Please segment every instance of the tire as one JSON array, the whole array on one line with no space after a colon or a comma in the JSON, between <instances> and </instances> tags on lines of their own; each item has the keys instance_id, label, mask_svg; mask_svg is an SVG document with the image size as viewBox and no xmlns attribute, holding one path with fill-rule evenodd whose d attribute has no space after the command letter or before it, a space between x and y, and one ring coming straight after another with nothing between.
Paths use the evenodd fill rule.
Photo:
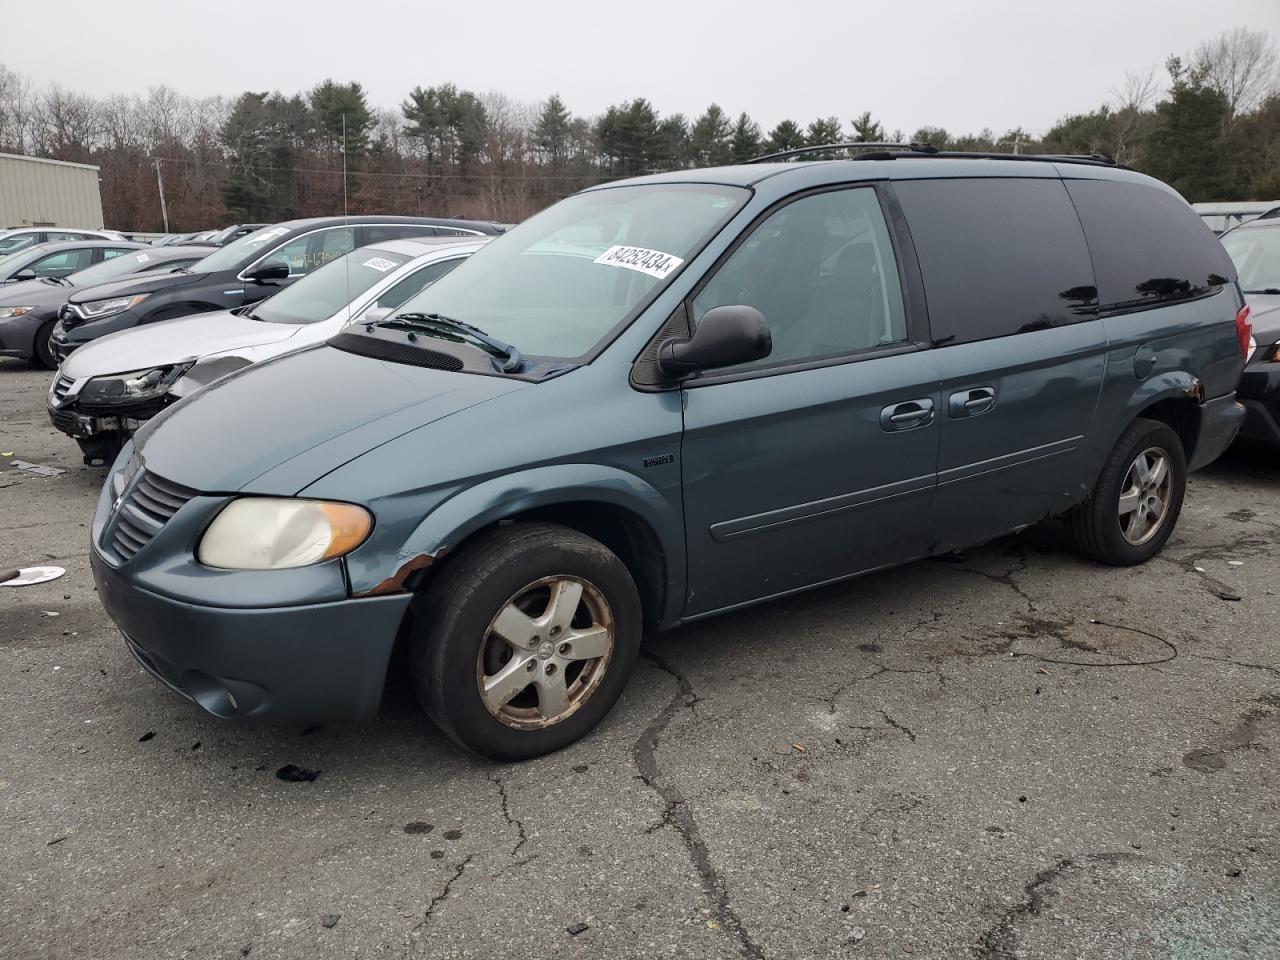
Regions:
<instances>
[{"instance_id":1,"label":"tire","mask_svg":"<svg viewBox=\"0 0 1280 960\"><path fill-rule=\"evenodd\" d=\"M557 750L581 738L598 724L617 701L633 669L642 636L642 609L635 583L622 561L601 543L567 527L544 523L517 523L490 530L468 545L443 568L415 603L415 625L410 642L410 674L418 700L436 725L461 747L498 761L524 760ZM504 702L500 691L513 691L527 675L529 682ZM608 642L607 655L583 658L585 650L602 650ZM554 710L558 696L557 677L567 693ZM482 691L483 684L494 684L488 702Z\"/></svg>"},{"instance_id":2,"label":"tire","mask_svg":"<svg viewBox=\"0 0 1280 960\"><path fill-rule=\"evenodd\" d=\"M37 331L33 343L33 350L32 357L35 362L51 370L57 370L59 363L53 352L50 341L55 323L55 321L51 320L42 325Z\"/></svg>"},{"instance_id":3,"label":"tire","mask_svg":"<svg viewBox=\"0 0 1280 960\"><path fill-rule=\"evenodd\" d=\"M1138 417L1123 433L1105 463L1089 498L1066 516L1066 530L1075 547L1084 555L1098 562L1115 566L1128 566L1144 563L1160 552L1174 529L1183 503L1187 474L1186 459L1180 438L1174 430L1162 422ZM1136 462L1142 455L1150 472L1160 456L1167 465L1168 486L1146 487ZM1135 519L1134 512L1120 513L1122 492L1132 497L1137 488L1138 511L1146 511ZM1157 511L1146 508L1152 495L1163 508Z\"/></svg>"}]
</instances>

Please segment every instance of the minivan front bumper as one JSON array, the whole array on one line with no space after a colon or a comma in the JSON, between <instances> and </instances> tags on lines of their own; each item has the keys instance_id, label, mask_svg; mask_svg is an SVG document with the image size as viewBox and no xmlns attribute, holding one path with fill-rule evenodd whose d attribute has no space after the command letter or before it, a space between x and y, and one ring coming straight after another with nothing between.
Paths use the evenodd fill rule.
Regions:
<instances>
[{"instance_id":1,"label":"minivan front bumper","mask_svg":"<svg viewBox=\"0 0 1280 960\"><path fill-rule=\"evenodd\" d=\"M109 616L120 629L133 656L157 679L218 717L259 717L275 721L365 720L377 713L392 647L410 600L409 594L275 608L225 608L200 605L164 596L133 583L124 568L112 566L93 545L90 560L99 596Z\"/></svg>"},{"instance_id":2,"label":"minivan front bumper","mask_svg":"<svg viewBox=\"0 0 1280 960\"><path fill-rule=\"evenodd\" d=\"M412 596L408 594L352 599L341 560L274 571L215 570L198 564L195 555L200 536L230 497L201 494L148 472L130 443L116 461L99 498L90 536L91 567L103 607L124 635L132 655L159 680L216 716L293 721L366 719L377 712L392 649Z\"/></svg>"}]
</instances>

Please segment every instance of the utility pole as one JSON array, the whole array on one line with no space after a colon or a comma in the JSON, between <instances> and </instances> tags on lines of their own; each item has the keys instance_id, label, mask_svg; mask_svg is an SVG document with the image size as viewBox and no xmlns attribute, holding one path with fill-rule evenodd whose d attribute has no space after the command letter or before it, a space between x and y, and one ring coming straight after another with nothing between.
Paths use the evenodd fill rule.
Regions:
<instances>
[{"instance_id":1,"label":"utility pole","mask_svg":"<svg viewBox=\"0 0 1280 960\"><path fill-rule=\"evenodd\" d=\"M159 157L154 157L154 162L163 221L163 226L165 233L169 233L169 222L160 163Z\"/></svg>"}]
</instances>

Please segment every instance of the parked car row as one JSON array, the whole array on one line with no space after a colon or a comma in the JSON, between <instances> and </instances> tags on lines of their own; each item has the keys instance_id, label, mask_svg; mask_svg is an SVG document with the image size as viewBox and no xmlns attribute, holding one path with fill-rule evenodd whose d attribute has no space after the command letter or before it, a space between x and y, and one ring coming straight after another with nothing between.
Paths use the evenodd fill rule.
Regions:
<instances>
[{"instance_id":1,"label":"parked car row","mask_svg":"<svg viewBox=\"0 0 1280 960\"><path fill-rule=\"evenodd\" d=\"M52 368L78 347L102 335L146 323L249 304L272 294L321 264L360 245L401 236L492 236L502 229L490 223L430 218L357 217L297 221L261 228L223 247L197 247L199 258L187 247L178 247L182 254L165 270L160 268L170 248L98 239L45 243L18 249L0 258L0 354L34 359ZM71 280L72 274L90 265L134 251L145 251L150 255L136 268L82 282ZM17 286L21 280L69 280L57 293L44 288L44 297L28 303L30 286ZM42 309L38 325L32 315L35 306L50 307L58 300L53 318Z\"/></svg>"},{"instance_id":2,"label":"parked car row","mask_svg":"<svg viewBox=\"0 0 1280 960\"><path fill-rule=\"evenodd\" d=\"M39 227L0 229L0 255L11 253L29 247L44 243L60 241L100 240L123 241L127 239L123 234L113 231L71 228Z\"/></svg>"},{"instance_id":3,"label":"parked car row","mask_svg":"<svg viewBox=\"0 0 1280 960\"><path fill-rule=\"evenodd\" d=\"M211 246L223 246L259 229L270 226L270 224L258 223L248 223L244 224L235 224L220 230L211 230L182 234L170 234L151 240L152 245L159 246L200 244Z\"/></svg>"},{"instance_id":4,"label":"parked car row","mask_svg":"<svg viewBox=\"0 0 1280 960\"><path fill-rule=\"evenodd\" d=\"M971 544L1054 517L1086 557L1114 566L1145 562L1164 546L1179 516L1188 473L1219 456L1247 416L1235 393L1254 343L1244 290L1267 290L1269 253L1239 240L1221 245L1180 196L1159 182L1091 158L982 158L898 148L832 162L763 164L664 174L589 188L489 242L490 232L433 242L372 235L391 221L286 223L242 238L181 274L73 291L55 342L66 359L50 394L50 417L93 436L133 434L111 466L92 525L91 561L101 600L144 669L215 716L299 720L365 718L376 710L397 642L420 702L444 732L466 748L497 759L523 759L565 746L599 724L625 687L642 634ZM151 326L172 304L225 309Z\"/></svg>"},{"instance_id":5,"label":"parked car row","mask_svg":"<svg viewBox=\"0 0 1280 960\"><path fill-rule=\"evenodd\" d=\"M62 307L76 288L92 288L126 276L167 272L191 266L208 255L208 248L175 246L156 249L135 244L114 244L102 241L45 244L28 250L34 251L34 263L28 262L18 272L31 274L0 289L0 356L12 356L36 361L53 370L59 363L52 351L51 338ZM4 277L8 257L0 258L0 278ZM74 262L75 272L65 270L69 262ZM23 257L25 251L11 256Z\"/></svg>"},{"instance_id":6,"label":"parked car row","mask_svg":"<svg viewBox=\"0 0 1280 960\"><path fill-rule=\"evenodd\" d=\"M170 404L234 370L335 336L351 320L379 321L414 294L448 272L490 240L487 236L471 237L427 237L384 241L349 252L257 303L227 311L200 314L101 337L70 356L59 369L50 389L50 417L57 427L77 441L89 464L109 462L138 427Z\"/></svg>"}]
</instances>

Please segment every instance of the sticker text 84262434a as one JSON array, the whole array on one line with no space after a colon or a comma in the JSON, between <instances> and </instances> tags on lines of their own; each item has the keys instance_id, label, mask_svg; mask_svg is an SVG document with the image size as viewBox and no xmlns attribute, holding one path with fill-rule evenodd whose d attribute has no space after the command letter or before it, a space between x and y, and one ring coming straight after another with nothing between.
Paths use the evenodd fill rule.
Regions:
<instances>
[{"instance_id":1,"label":"sticker text 84262434a","mask_svg":"<svg viewBox=\"0 0 1280 960\"><path fill-rule=\"evenodd\" d=\"M659 251L634 246L614 245L594 260L595 263L638 271L663 280L684 262L682 258Z\"/></svg>"}]
</instances>

